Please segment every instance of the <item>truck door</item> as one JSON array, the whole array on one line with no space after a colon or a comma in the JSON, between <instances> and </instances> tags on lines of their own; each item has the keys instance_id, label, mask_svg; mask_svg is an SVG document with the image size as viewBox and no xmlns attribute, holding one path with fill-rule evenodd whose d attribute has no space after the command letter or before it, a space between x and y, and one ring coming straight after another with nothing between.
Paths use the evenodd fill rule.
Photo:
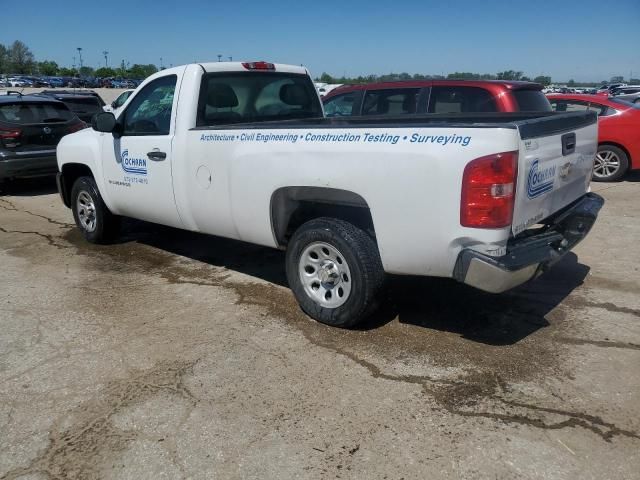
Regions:
<instances>
[{"instance_id":1,"label":"truck door","mask_svg":"<svg viewBox=\"0 0 640 480\"><path fill-rule=\"evenodd\" d=\"M121 136L105 136L102 148L103 169L110 208L118 214L171 226L182 227L175 203L172 182L172 144L175 126L176 93L177 75L167 75L151 82L136 94L118 120Z\"/></svg>"}]
</instances>

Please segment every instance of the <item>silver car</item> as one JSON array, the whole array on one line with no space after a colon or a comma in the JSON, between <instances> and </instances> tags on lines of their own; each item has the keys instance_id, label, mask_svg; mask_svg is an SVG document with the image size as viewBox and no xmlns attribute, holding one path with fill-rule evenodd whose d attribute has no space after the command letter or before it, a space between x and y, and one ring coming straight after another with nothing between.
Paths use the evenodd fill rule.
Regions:
<instances>
[{"instance_id":1,"label":"silver car","mask_svg":"<svg viewBox=\"0 0 640 480\"><path fill-rule=\"evenodd\" d=\"M628 86L619 87L613 90L611 94L617 99L623 100L634 103L640 103L640 85L630 85Z\"/></svg>"}]
</instances>

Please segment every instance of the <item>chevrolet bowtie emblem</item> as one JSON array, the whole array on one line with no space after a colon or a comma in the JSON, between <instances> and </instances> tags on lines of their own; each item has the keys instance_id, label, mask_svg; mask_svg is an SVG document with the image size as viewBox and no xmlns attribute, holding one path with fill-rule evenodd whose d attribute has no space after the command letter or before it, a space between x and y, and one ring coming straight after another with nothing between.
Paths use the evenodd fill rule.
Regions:
<instances>
[{"instance_id":1,"label":"chevrolet bowtie emblem","mask_svg":"<svg viewBox=\"0 0 640 480\"><path fill-rule=\"evenodd\" d=\"M570 162L568 162L562 166L559 171L559 174L560 178L564 178L568 177L571 171L572 165Z\"/></svg>"}]
</instances>

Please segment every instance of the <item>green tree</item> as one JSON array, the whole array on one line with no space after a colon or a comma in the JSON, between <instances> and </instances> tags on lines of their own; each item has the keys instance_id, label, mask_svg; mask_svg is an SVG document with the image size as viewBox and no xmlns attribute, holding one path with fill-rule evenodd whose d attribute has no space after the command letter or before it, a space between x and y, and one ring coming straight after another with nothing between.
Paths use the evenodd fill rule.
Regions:
<instances>
[{"instance_id":1,"label":"green tree","mask_svg":"<svg viewBox=\"0 0 640 480\"><path fill-rule=\"evenodd\" d=\"M29 49L22 41L17 40L8 48L8 54L11 73L24 74L31 73L35 65L33 53Z\"/></svg>"},{"instance_id":2,"label":"green tree","mask_svg":"<svg viewBox=\"0 0 640 480\"><path fill-rule=\"evenodd\" d=\"M523 72L519 71L508 70L506 71L497 73L497 79L502 80L520 80L523 74Z\"/></svg>"},{"instance_id":3,"label":"green tree","mask_svg":"<svg viewBox=\"0 0 640 480\"><path fill-rule=\"evenodd\" d=\"M143 65L139 64L135 64L127 71L127 76L137 79L143 79L157 72L158 70L156 66L152 64Z\"/></svg>"},{"instance_id":4,"label":"green tree","mask_svg":"<svg viewBox=\"0 0 640 480\"><path fill-rule=\"evenodd\" d=\"M567 83L567 86L569 87L573 87L577 84L576 83L574 79L570 79Z\"/></svg>"},{"instance_id":5,"label":"green tree","mask_svg":"<svg viewBox=\"0 0 640 480\"><path fill-rule=\"evenodd\" d=\"M551 82L551 77L549 76L536 76L533 81L537 83L541 84L545 86L549 85L553 82Z\"/></svg>"},{"instance_id":6,"label":"green tree","mask_svg":"<svg viewBox=\"0 0 640 480\"><path fill-rule=\"evenodd\" d=\"M117 72L113 69L109 67L100 67L102 68L98 68L95 72L95 76L100 78L111 77L115 77Z\"/></svg>"},{"instance_id":7,"label":"green tree","mask_svg":"<svg viewBox=\"0 0 640 480\"><path fill-rule=\"evenodd\" d=\"M8 50L4 45L0 44L0 73L9 73L9 63Z\"/></svg>"},{"instance_id":8,"label":"green tree","mask_svg":"<svg viewBox=\"0 0 640 480\"><path fill-rule=\"evenodd\" d=\"M94 68L88 66L84 66L80 68L79 73L81 77L89 77L93 76L95 71Z\"/></svg>"},{"instance_id":9,"label":"green tree","mask_svg":"<svg viewBox=\"0 0 640 480\"><path fill-rule=\"evenodd\" d=\"M69 68L65 67L61 67L58 72L58 75L65 77L74 77L77 75L77 71L74 69Z\"/></svg>"},{"instance_id":10,"label":"green tree","mask_svg":"<svg viewBox=\"0 0 640 480\"><path fill-rule=\"evenodd\" d=\"M327 83L332 84L330 83L335 83L334 79L332 76L325 72L324 71L320 77L319 81L323 83Z\"/></svg>"},{"instance_id":11,"label":"green tree","mask_svg":"<svg viewBox=\"0 0 640 480\"><path fill-rule=\"evenodd\" d=\"M37 63L37 67L40 74L47 76L55 76L58 72L59 68L57 63L53 61L42 61Z\"/></svg>"},{"instance_id":12,"label":"green tree","mask_svg":"<svg viewBox=\"0 0 640 480\"><path fill-rule=\"evenodd\" d=\"M610 80L611 83L620 83L624 82L624 80L623 76L612 76Z\"/></svg>"}]
</instances>

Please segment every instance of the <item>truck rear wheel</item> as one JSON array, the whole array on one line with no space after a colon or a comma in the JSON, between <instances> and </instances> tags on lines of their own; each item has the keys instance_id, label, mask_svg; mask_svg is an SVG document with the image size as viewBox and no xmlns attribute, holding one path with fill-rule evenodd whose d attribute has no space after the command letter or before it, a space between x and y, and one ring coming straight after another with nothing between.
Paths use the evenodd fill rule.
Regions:
<instances>
[{"instance_id":1,"label":"truck rear wheel","mask_svg":"<svg viewBox=\"0 0 640 480\"><path fill-rule=\"evenodd\" d=\"M373 239L362 230L347 222L332 218L318 218L305 223L296 231L288 245L286 260L286 267L288 282L303 311L312 318L326 324L341 327L351 327L361 322L375 310L385 280L385 276L377 246Z\"/></svg>"},{"instance_id":2,"label":"truck rear wheel","mask_svg":"<svg viewBox=\"0 0 640 480\"><path fill-rule=\"evenodd\" d=\"M119 229L120 219L111 213L102 199L94 179L90 177L80 177L75 182L72 188L71 197L71 207L76 224L87 241L91 243L102 244L111 242L117 236Z\"/></svg>"}]
</instances>

